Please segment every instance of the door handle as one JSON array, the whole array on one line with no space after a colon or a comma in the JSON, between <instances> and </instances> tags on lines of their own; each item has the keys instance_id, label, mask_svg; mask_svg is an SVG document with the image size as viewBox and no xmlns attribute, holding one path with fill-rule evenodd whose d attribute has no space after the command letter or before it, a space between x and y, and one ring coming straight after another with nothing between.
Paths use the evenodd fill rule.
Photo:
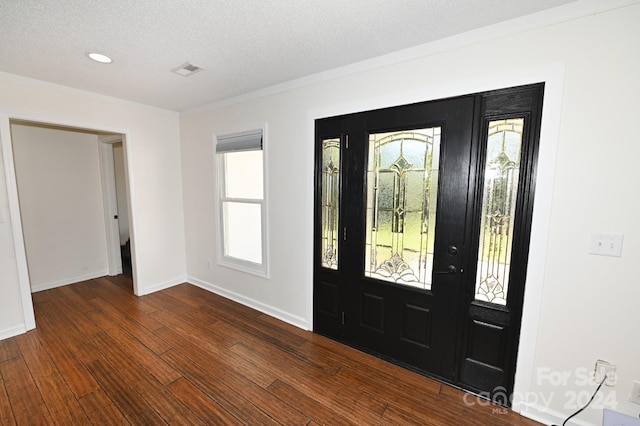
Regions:
<instances>
[{"instance_id":1,"label":"door handle","mask_svg":"<svg viewBox=\"0 0 640 426\"><path fill-rule=\"evenodd\" d=\"M446 269L447 270L439 271L434 271L434 274L453 274L457 273L457 268L453 265L448 265Z\"/></svg>"}]
</instances>

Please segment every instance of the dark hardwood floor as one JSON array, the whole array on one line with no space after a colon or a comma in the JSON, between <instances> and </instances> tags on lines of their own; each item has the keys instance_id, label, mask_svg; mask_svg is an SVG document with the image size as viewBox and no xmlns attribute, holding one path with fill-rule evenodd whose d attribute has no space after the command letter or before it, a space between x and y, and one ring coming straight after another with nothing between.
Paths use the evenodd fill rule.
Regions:
<instances>
[{"instance_id":1,"label":"dark hardwood floor","mask_svg":"<svg viewBox=\"0 0 640 426\"><path fill-rule=\"evenodd\" d=\"M534 426L538 424L510 411L478 402L455 389L311 333L296 328L253 310L193 286L185 284L140 298L133 296L129 277L120 276L102 278L33 294L37 329L23 335L0 341L0 425L75 424L249 424L253 425L382 424Z\"/></svg>"}]
</instances>

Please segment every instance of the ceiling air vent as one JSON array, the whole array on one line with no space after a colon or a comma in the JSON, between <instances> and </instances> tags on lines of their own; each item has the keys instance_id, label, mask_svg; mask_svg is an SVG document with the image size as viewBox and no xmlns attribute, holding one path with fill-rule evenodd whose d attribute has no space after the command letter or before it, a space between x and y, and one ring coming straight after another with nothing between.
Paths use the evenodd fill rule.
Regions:
<instances>
[{"instance_id":1,"label":"ceiling air vent","mask_svg":"<svg viewBox=\"0 0 640 426\"><path fill-rule=\"evenodd\" d=\"M194 65L190 63L187 62L175 68L171 69L171 72L173 72L177 74L182 76L187 77L196 73L202 70L203 68Z\"/></svg>"}]
</instances>

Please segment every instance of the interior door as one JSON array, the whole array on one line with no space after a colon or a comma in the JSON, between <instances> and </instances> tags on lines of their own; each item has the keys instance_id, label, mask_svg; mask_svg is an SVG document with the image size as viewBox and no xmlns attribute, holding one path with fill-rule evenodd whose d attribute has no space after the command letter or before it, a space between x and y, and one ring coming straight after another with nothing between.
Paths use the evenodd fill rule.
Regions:
<instances>
[{"instance_id":1,"label":"interior door","mask_svg":"<svg viewBox=\"0 0 640 426\"><path fill-rule=\"evenodd\" d=\"M319 222L325 224L317 249L322 262L316 269L316 308L315 329L449 380L453 380L454 354L457 329L461 313L463 254L475 98L470 96L367 112L317 121L318 158L322 179L318 181L321 208Z\"/></svg>"},{"instance_id":2,"label":"interior door","mask_svg":"<svg viewBox=\"0 0 640 426\"><path fill-rule=\"evenodd\" d=\"M314 286L314 331L465 388L489 396L499 394L503 405L511 404L507 396L513 385L526 273L543 85L533 85L323 119L316 121L316 197Z\"/></svg>"}]
</instances>

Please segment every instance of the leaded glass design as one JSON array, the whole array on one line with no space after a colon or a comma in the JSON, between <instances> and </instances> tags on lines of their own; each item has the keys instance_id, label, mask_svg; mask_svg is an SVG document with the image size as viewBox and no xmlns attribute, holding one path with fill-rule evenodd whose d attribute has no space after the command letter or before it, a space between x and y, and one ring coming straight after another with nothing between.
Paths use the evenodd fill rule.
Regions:
<instances>
[{"instance_id":1,"label":"leaded glass design","mask_svg":"<svg viewBox=\"0 0 640 426\"><path fill-rule=\"evenodd\" d=\"M490 302L501 305L506 305L509 280L514 224L522 142L523 118L491 121L489 125L483 192L483 198L475 297L478 300Z\"/></svg>"},{"instance_id":2,"label":"leaded glass design","mask_svg":"<svg viewBox=\"0 0 640 426\"><path fill-rule=\"evenodd\" d=\"M322 141L322 216L321 265L326 268L338 270L338 250L340 191L340 138L334 139L326 139Z\"/></svg>"},{"instance_id":3,"label":"leaded glass design","mask_svg":"<svg viewBox=\"0 0 640 426\"><path fill-rule=\"evenodd\" d=\"M441 127L389 133L370 134L367 176L367 204L365 276L424 289L430 289L434 243L435 217Z\"/></svg>"}]
</instances>

